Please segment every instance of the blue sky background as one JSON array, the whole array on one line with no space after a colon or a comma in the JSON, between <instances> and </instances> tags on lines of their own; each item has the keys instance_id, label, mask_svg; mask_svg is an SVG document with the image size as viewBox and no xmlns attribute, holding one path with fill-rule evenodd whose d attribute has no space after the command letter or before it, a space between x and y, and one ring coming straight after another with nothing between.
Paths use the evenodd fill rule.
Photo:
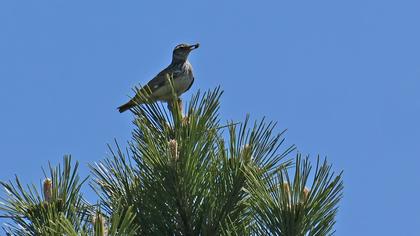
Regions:
<instances>
[{"instance_id":1,"label":"blue sky background","mask_svg":"<svg viewBox=\"0 0 420 236\"><path fill-rule=\"evenodd\" d=\"M42 173L40 167L47 165L48 159L57 164L64 154L70 154L82 164L81 175L86 176L88 172L87 164L105 158L107 151L106 145L116 139L123 144L131 138L131 117L130 113L118 114L116 107L125 102L133 86L146 82L170 62L172 48L179 42L201 42L201 47L192 53L190 60L195 67L196 81L186 98L199 89L208 90L220 84L225 91L222 102L221 116L223 120L240 120L249 112L253 118L266 117L279 123L279 131L288 128L286 136L288 144L295 143L302 153L327 156L336 171L344 170L345 196L341 203L336 227L338 235L418 235L420 218L419 184L420 174L420 29L420 1L355 0L351 1L159 1L100 1L0 1L0 161L0 180L12 179L16 173L26 182L38 183Z\"/></svg>"}]
</instances>

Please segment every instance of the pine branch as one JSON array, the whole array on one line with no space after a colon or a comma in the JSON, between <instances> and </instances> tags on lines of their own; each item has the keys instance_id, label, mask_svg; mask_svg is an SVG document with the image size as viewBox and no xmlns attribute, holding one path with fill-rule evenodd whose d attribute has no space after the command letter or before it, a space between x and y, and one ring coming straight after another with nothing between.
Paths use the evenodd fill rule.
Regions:
<instances>
[{"instance_id":1,"label":"pine branch","mask_svg":"<svg viewBox=\"0 0 420 236\"><path fill-rule=\"evenodd\" d=\"M247 185L246 171L251 167L259 169L263 173L270 173L289 165L289 161L282 161L295 147L290 147L278 154L278 150L283 142L282 134L272 135L275 124L262 121L249 128L249 118L244 123L221 125L218 113L221 90L217 89L206 93L194 95L188 105L184 117L177 102L172 105L173 109L168 113L162 105L158 103L139 106L134 109L136 129L133 133L133 140L130 144L130 151L125 155L116 144L116 151L111 151L111 157L91 167L95 177L95 185L107 209L112 209L118 204L134 208L136 213L136 221L140 226L139 235L163 235L167 234L184 235L217 235L233 230L246 234L250 232L251 214L246 204L247 194L244 189ZM229 135L226 142L221 127L228 127Z\"/></svg>"},{"instance_id":2,"label":"pine branch","mask_svg":"<svg viewBox=\"0 0 420 236\"><path fill-rule=\"evenodd\" d=\"M249 170L247 177L250 182L247 192L250 194L250 206L254 214L255 225L254 230L258 235L283 235L287 236L312 235L329 235L333 234L333 226L335 223L335 216L337 212L337 205L342 196L342 192L343 186L341 178L341 174L335 175L331 170L331 166L325 161L320 163L319 157L311 185L309 185L309 180L312 167L308 158L302 159L299 153L297 154L293 180L290 177L288 169L284 169L271 176L269 175L262 175L254 169Z\"/></svg>"},{"instance_id":3,"label":"pine branch","mask_svg":"<svg viewBox=\"0 0 420 236\"><path fill-rule=\"evenodd\" d=\"M64 165L62 170L60 165L54 168L49 164L49 174L44 181L42 191L43 197L34 185L23 187L18 177L15 178L15 183L11 182L0 182L4 188L8 196L1 202L0 211L4 212L3 217L11 219L14 224L8 224L5 228L6 232L13 235L52 235L52 232L61 232L61 228L50 223L62 218L66 218L77 232L84 226L84 222L88 214L88 205L81 196L80 191L81 186L86 180L81 180L77 174L78 162L72 165L70 155L63 158Z\"/></svg>"},{"instance_id":4,"label":"pine branch","mask_svg":"<svg viewBox=\"0 0 420 236\"><path fill-rule=\"evenodd\" d=\"M72 165L70 157L65 157L63 166L54 167L50 165L41 189L31 185L24 187L17 177L14 182L0 182L8 195L0 205L4 217L10 218L12 222L3 228L8 235L93 235L97 236L138 235L293 235L330 235L334 233L335 217L342 194L343 185L340 174L336 175L326 161L321 162L318 158L314 173L309 158L302 158L299 153L293 161L287 158L296 146L284 147L284 132L276 133L276 123L264 120L251 123L248 115L243 122L221 124L218 112L222 91L218 89L193 95L184 113L182 106L175 94L168 111L161 103L142 104L132 109L135 116L133 138L125 151L115 142L115 146L109 146L110 156L90 166L94 178L90 184L99 197L99 203L93 207L85 201L79 191L86 180L80 180L77 174L78 162Z\"/></svg>"}]
</instances>

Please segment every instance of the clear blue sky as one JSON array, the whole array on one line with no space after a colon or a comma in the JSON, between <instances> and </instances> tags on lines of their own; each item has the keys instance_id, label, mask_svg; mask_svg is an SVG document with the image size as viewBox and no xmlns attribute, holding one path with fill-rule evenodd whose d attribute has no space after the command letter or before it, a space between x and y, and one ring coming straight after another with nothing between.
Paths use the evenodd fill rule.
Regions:
<instances>
[{"instance_id":1,"label":"clear blue sky","mask_svg":"<svg viewBox=\"0 0 420 236\"><path fill-rule=\"evenodd\" d=\"M337 171L344 170L345 197L341 203L336 229L338 235L419 235L420 203L417 198L420 193L420 29L420 1L355 0L351 1L199 1L148 1L147 5L139 1L100 1L0 1L0 147L1 153L0 180L8 180L17 174L26 182L38 182L42 174L40 167L46 165L48 160L57 163L67 152L82 163L82 177L88 174L87 164L105 158L107 151L106 145L116 138L122 145L131 138L131 114L118 114L116 107L127 100L133 86L147 81L170 62L172 48L179 42L201 42L201 47L192 53L190 60L195 67L196 81L186 98L199 89L211 89L220 84L224 90L221 113L223 120L244 118L246 113L251 113L253 118L267 117L279 122L279 131L287 127L286 142L296 144L302 153L326 155Z\"/></svg>"}]
</instances>

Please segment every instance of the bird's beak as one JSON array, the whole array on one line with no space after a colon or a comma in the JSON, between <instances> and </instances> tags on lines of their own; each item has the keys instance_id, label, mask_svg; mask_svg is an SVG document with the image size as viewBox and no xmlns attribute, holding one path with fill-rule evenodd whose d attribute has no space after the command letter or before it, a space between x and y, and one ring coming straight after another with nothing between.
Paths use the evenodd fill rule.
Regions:
<instances>
[{"instance_id":1,"label":"bird's beak","mask_svg":"<svg viewBox=\"0 0 420 236\"><path fill-rule=\"evenodd\" d=\"M195 43L197 44L190 45L189 48L191 50L193 50L199 47L199 43Z\"/></svg>"}]
</instances>

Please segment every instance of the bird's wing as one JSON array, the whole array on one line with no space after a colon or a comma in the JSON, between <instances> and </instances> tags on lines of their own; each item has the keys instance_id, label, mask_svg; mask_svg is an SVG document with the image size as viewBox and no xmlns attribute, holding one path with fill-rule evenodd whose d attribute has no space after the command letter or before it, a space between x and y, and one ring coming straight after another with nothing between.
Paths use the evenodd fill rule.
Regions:
<instances>
[{"instance_id":1,"label":"bird's wing","mask_svg":"<svg viewBox=\"0 0 420 236\"><path fill-rule=\"evenodd\" d=\"M192 86L194 82L195 78L193 77L192 76L192 80L190 84L186 90L184 91L188 91Z\"/></svg>"},{"instance_id":2,"label":"bird's wing","mask_svg":"<svg viewBox=\"0 0 420 236\"><path fill-rule=\"evenodd\" d=\"M169 66L163 70L158 74L150 81L148 82L147 86L150 90L152 93L155 92L155 91L168 83L168 78L170 79L179 77L182 74L182 70L177 70L174 68L170 66ZM146 86L145 87L142 88L145 88Z\"/></svg>"},{"instance_id":3,"label":"bird's wing","mask_svg":"<svg viewBox=\"0 0 420 236\"><path fill-rule=\"evenodd\" d=\"M168 82L168 77L171 78L175 78L179 77L182 73L182 71L175 68L171 65L169 65L169 66L156 75L153 79L148 82L145 86L141 87L139 91L128 103L123 105L124 106L119 107L120 111L121 112L122 112L138 104L144 103L143 99L144 97L142 96L147 96L151 95L153 98L155 92L166 85Z\"/></svg>"}]
</instances>

